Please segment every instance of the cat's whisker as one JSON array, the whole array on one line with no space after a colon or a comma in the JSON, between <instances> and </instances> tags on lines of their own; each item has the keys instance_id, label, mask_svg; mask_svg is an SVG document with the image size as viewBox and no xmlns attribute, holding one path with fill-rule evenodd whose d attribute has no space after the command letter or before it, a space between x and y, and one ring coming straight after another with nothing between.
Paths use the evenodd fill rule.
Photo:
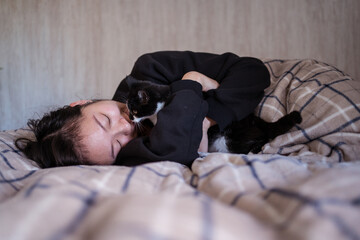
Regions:
<instances>
[{"instance_id":1,"label":"cat's whisker","mask_svg":"<svg viewBox=\"0 0 360 240\"><path fill-rule=\"evenodd\" d=\"M140 135L143 135L146 129L145 125L144 127L143 124L140 122L135 122L134 121L135 125L134 124L136 132Z\"/></svg>"}]
</instances>

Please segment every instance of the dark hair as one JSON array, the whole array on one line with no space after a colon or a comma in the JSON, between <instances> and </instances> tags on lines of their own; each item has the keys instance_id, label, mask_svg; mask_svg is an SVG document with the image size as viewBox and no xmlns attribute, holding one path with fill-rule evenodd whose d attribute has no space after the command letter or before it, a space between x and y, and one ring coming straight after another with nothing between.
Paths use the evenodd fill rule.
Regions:
<instances>
[{"instance_id":1,"label":"dark hair","mask_svg":"<svg viewBox=\"0 0 360 240\"><path fill-rule=\"evenodd\" d=\"M34 132L36 140L35 141L28 138L19 138L15 141L15 145L29 158L36 162L43 168L84 164L88 163L83 154L86 150L81 144L81 140L79 125L82 118L81 109L88 104L71 107L66 106L50 112L46 114L40 119L30 119L27 124L30 129Z\"/></svg>"}]
</instances>

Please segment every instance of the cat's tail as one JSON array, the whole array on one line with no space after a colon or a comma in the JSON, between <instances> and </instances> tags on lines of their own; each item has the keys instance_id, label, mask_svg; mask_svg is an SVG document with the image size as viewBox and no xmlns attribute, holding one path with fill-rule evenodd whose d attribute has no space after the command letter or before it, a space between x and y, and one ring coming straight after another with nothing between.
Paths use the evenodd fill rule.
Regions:
<instances>
[{"instance_id":1,"label":"cat's tail","mask_svg":"<svg viewBox=\"0 0 360 240\"><path fill-rule=\"evenodd\" d=\"M269 126L267 129L267 134L269 139L274 139L274 138L287 132L293 127L297 124L299 124L302 122L302 118L300 112L296 111L294 111L284 116L277 121L272 123L271 122Z\"/></svg>"}]
</instances>

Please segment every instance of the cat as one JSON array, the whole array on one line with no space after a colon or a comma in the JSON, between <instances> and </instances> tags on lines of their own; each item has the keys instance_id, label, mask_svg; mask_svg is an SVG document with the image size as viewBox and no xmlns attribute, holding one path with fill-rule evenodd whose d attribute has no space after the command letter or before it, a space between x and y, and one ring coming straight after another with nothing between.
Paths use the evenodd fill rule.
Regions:
<instances>
[{"instance_id":1,"label":"cat","mask_svg":"<svg viewBox=\"0 0 360 240\"><path fill-rule=\"evenodd\" d=\"M213 126L209 128L208 132L209 148L209 152L241 153L246 154L250 152L254 153L258 153L266 143L278 136L285 133L297 124L302 122L301 114L297 111L293 111L274 122L267 122L253 114L251 114L239 121L235 121L230 124L221 132L218 125ZM125 79L129 88L126 104L129 111L129 116L131 120L137 123L142 122L147 119L151 121L154 126L157 121L157 114L166 104L169 100L171 95L170 86L157 84L147 81L140 81L130 76Z\"/></svg>"}]
</instances>

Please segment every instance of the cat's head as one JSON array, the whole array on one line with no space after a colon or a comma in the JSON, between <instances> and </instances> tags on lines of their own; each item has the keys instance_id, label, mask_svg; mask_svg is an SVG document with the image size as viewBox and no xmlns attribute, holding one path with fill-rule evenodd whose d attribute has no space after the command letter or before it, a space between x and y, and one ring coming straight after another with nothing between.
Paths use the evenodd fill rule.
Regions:
<instances>
[{"instance_id":1,"label":"cat's head","mask_svg":"<svg viewBox=\"0 0 360 240\"><path fill-rule=\"evenodd\" d=\"M126 103L129 110L129 118L135 122L138 122L146 118L150 118L160 110L158 106L163 106L169 93L169 86L155 84L148 81L138 80L130 76L128 76L125 80L129 88L128 96Z\"/></svg>"}]
</instances>

